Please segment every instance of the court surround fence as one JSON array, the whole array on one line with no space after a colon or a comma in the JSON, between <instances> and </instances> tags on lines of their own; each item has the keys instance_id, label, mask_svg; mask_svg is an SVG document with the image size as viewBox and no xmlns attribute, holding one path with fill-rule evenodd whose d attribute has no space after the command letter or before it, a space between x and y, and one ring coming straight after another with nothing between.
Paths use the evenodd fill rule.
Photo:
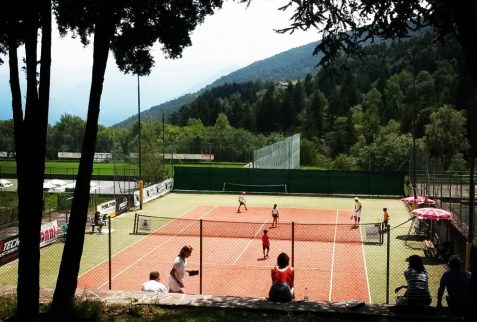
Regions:
<instances>
[{"instance_id":1,"label":"court surround fence","mask_svg":"<svg viewBox=\"0 0 477 322\"><path fill-rule=\"evenodd\" d=\"M469 201L469 188L470 176L468 172L448 171L416 171L416 193L419 195L428 195L430 199L437 200L436 207L452 212L454 216L453 221L456 230L460 231L465 239L469 234L469 218L470 214ZM477 228L473 227L474 231L472 235L476 237ZM477 205L475 205L474 214L477 214ZM474 183L476 178L474 176Z\"/></svg>"},{"instance_id":2,"label":"court surround fence","mask_svg":"<svg viewBox=\"0 0 477 322\"><path fill-rule=\"evenodd\" d=\"M194 255L199 257L200 282L195 284L194 293L221 295L254 296L260 297L268 295L270 267L264 267L251 263L245 266L225 264L229 257L221 252L228 250L223 241L231 238L238 243L251 243L259 246L263 229L269 229L272 236L272 247L277 247L290 255L291 263L295 270L295 286L297 298L300 298L305 287L309 290L311 298L320 300L341 301L355 299L375 303L395 303L396 296L394 292L394 288L405 283L403 273L408 264L407 259L410 254L422 252L425 265L432 276L430 284L431 294L437 294L438 280L445 268L446 258L425 255L423 251L425 236L419 221L412 217L407 221L393 227L385 227L380 223L363 223L356 227L345 224L325 224L292 222L280 223L279 227L272 230L261 222L232 222L228 221L183 219L136 215L134 221L133 234L150 236L160 241L164 238L177 238L182 239L191 245L200 245ZM252 282L256 293L244 292L240 282L234 281L237 275L255 277ZM203 261L204 256L209 258L210 253L217 254L213 265ZM347 256L333 256L330 263L330 249L334 252L347 252ZM220 283L215 281L224 271L230 278ZM363 257L365 267L356 264L355 258ZM406 252L397 243L405 243ZM370 291L366 296L361 293L363 289ZM257 255L261 255L261 249L257 249ZM273 258L269 265L276 264ZM365 278L360 278L364 271Z\"/></svg>"},{"instance_id":3,"label":"court surround fence","mask_svg":"<svg viewBox=\"0 0 477 322\"><path fill-rule=\"evenodd\" d=\"M395 303L394 288L405 283L403 273L408 264L406 260L410 253L421 253L424 237L410 221L393 228L388 227L384 233L380 223L362 224L354 229L350 225L286 222L280 223L278 228L271 229L263 223L175 219L139 215L134 218L111 217L101 233L91 229L89 223L85 228L85 240L78 289L108 289L130 291L138 291L152 269L161 272L161 280L167 284L167 277L174 259L182 245L192 245L194 249L193 255L188 260L190 269L200 269L200 276L186 278L186 292L194 294L259 297L267 296L270 285L270 269L275 263L277 254L283 251L291 256L291 264L295 269L295 281L296 299L302 299L305 287L309 290L310 300L340 301L351 300L362 300L368 303ZM41 287L55 288L64 237L59 234L57 242L42 249L41 266ZM435 300L439 279L445 269L444 259L423 256L425 265L429 272L431 293ZM264 227L271 230L273 255L268 259L262 259L261 237ZM16 266L13 262L0 268L3 285L16 285ZM236 244L243 249L252 249L252 254L247 252L238 256L245 256L244 260L236 261L237 252L227 248ZM358 257L363 257L365 265L355 265ZM347 254L343 256L332 256L333 251ZM399 245L401 241L406 244L406 251ZM153 256L147 256L153 248Z\"/></svg>"},{"instance_id":4,"label":"court surround fence","mask_svg":"<svg viewBox=\"0 0 477 322\"><path fill-rule=\"evenodd\" d=\"M230 168L202 167L188 167L174 166L174 190L223 191L225 183L238 185L261 186L282 186L286 185L288 193L339 195L385 195L402 196L404 191L404 174L397 172L346 171L322 170L276 169ZM269 188L269 192L277 192Z\"/></svg>"}]
</instances>

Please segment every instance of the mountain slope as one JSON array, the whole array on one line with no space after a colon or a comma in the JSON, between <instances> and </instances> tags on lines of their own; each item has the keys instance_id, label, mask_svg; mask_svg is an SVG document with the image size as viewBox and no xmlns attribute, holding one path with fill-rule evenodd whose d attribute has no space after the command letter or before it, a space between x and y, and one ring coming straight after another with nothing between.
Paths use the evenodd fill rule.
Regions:
<instances>
[{"instance_id":1,"label":"mountain slope","mask_svg":"<svg viewBox=\"0 0 477 322\"><path fill-rule=\"evenodd\" d=\"M313 56L312 53L318 43L314 42L309 44L288 50L263 60L255 62L239 70L233 72L226 76L220 78L204 88L206 90L227 83L243 83L248 81L265 80L273 80L277 81L284 80L291 80L304 78L306 74L316 72L315 67L318 63L321 57Z\"/></svg>"},{"instance_id":2,"label":"mountain slope","mask_svg":"<svg viewBox=\"0 0 477 322\"><path fill-rule=\"evenodd\" d=\"M275 55L269 58L255 62L245 67L220 78L205 87L198 92L184 95L178 98L159 105L154 106L147 110L141 112L141 119L148 120L161 120L163 113L166 118L182 106L191 102L199 95L205 91L218 86L228 83L243 83L249 81L264 80L272 80L276 81L302 79L308 74L317 72L316 68L322 56L313 56L312 53L318 43L314 42L303 46L297 47ZM137 114L117 124L112 127L131 127L137 120Z\"/></svg>"}]
</instances>

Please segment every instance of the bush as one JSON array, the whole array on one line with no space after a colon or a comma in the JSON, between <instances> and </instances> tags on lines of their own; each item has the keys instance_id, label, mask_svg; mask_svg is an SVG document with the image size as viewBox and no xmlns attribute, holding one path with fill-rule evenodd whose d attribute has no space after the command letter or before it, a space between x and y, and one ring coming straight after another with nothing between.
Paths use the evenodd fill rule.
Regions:
<instances>
[{"instance_id":1,"label":"bush","mask_svg":"<svg viewBox=\"0 0 477 322\"><path fill-rule=\"evenodd\" d=\"M13 316L16 310L16 298L12 296L7 296L9 297L0 297L0 321L4 321Z\"/></svg>"}]
</instances>

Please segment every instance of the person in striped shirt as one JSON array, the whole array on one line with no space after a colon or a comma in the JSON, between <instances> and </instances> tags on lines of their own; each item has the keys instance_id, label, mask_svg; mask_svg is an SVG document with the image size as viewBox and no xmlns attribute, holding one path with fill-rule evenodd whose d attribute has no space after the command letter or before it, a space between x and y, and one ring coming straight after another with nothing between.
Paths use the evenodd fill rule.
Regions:
<instances>
[{"instance_id":1,"label":"person in striped shirt","mask_svg":"<svg viewBox=\"0 0 477 322\"><path fill-rule=\"evenodd\" d=\"M406 280L407 284L400 286L395 289L395 293L398 293L401 289L405 288L406 290L404 296L407 300L407 305L420 306L427 306L431 304L432 299L430 295L428 284L429 277L427 272L423 264L421 257L417 255L412 255L408 258L409 262L409 266L404 272L404 276Z\"/></svg>"}]
</instances>

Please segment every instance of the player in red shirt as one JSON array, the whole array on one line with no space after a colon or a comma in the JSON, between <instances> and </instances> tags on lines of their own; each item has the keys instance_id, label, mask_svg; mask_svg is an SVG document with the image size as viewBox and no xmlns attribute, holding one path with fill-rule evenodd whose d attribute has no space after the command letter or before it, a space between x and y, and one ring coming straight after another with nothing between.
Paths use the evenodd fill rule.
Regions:
<instances>
[{"instance_id":1,"label":"player in red shirt","mask_svg":"<svg viewBox=\"0 0 477 322\"><path fill-rule=\"evenodd\" d=\"M265 229L263 232L262 239L263 252L264 258L268 258L268 256L270 245L270 239L268 235L268 230Z\"/></svg>"},{"instance_id":2,"label":"player in red shirt","mask_svg":"<svg viewBox=\"0 0 477 322\"><path fill-rule=\"evenodd\" d=\"M294 297L294 270L289 264L289 256L285 253L280 253L277 259L277 264L271 271L272 285L269 292L269 299L273 301L283 302L287 302L291 301Z\"/></svg>"}]
</instances>

